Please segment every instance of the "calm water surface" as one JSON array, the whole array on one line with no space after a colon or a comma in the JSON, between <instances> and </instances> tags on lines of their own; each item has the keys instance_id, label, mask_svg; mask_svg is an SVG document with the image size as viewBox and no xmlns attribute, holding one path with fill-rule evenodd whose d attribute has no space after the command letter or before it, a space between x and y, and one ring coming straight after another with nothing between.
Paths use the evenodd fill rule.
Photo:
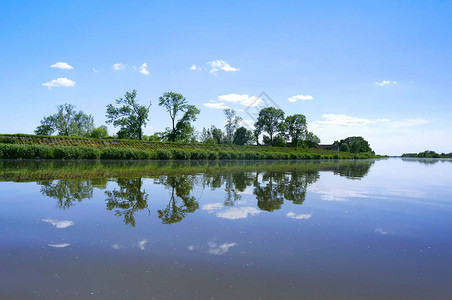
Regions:
<instances>
[{"instance_id":1,"label":"calm water surface","mask_svg":"<svg viewBox=\"0 0 452 300\"><path fill-rule=\"evenodd\" d=\"M452 289L452 160L417 160L387 159L362 161L254 162L221 163L215 162L78 162L0 161L0 298L7 299L248 299L451 299Z\"/></svg>"}]
</instances>

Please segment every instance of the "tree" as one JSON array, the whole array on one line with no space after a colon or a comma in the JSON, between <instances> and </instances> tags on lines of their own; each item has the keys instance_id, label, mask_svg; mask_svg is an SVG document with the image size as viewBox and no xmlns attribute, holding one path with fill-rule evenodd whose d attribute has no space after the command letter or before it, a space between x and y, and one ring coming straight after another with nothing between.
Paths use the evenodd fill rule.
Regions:
<instances>
[{"instance_id":1,"label":"tree","mask_svg":"<svg viewBox=\"0 0 452 300\"><path fill-rule=\"evenodd\" d=\"M307 147L312 148L318 147L320 143L320 138L319 138L313 133L308 131L306 135L305 145L306 143Z\"/></svg>"},{"instance_id":2,"label":"tree","mask_svg":"<svg viewBox=\"0 0 452 300\"><path fill-rule=\"evenodd\" d=\"M257 145L258 146L260 145L259 141L259 137L262 131L262 129L260 128L255 128L254 132L253 130L253 135Z\"/></svg>"},{"instance_id":3,"label":"tree","mask_svg":"<svg viewBox=\"0 0 452 300\"><path fill-rule=\"evenodd\" d=\"M346 152L350 152L350 148L348 144L346 143L342 143L344 144L340 144L339 151Z\"/></svg>"},{"instance_id":4,"label":"tree","mask_svg":"<svg viewBox=\"0 0 452 300\"><path fill-rule=\"evenodd\" d=\"M373 152L369 144L365 139L360 136L355 136L351 137L347 137L346 139L343 139L338 142L336 141L335 143L340 145L340 151L347 152L355 153L368 152Z\"/></svg>"},{"instance_id":5,"label":"tree","mask_svg":"<svg viewBox=\"0 0 452 300\"><path fill-rule=\"evenodd\" d=\"M201 134L200 135L199 141L203 143L210 144L219 144L223 142L224 138L223 132L220 130L222 129L216 128L213 124L210 129L203 128L203 130Z\"/></svg>"},{"instance_id":6,"label":"tree","mask_svg":"<svg viewBox=\"0 0 452 300\"><path fill-rule=\"evenodd\" d=\"M41 125L36 128L35 133L37 135L52 135L55 130L53 115L48 117L44 117L43 121L42 119L41 121Z\"/></svg>"},{"instance_id":7,"label":"tree","mask_svg":"<svg viewBox=\"0 0 452 300\"><path fill-rule=\"evenodd\" d=\"M307 131L306 118L304 115L300 114L294 114L296 115L287 116L285 120L287 136L291 139L291 142L293 147L297 147L301 145L306 136Z\"/></svg>"},{"instance_id":8,"label":"tree","mask_svg":"<svg viewBox=\"0 0 452 300\"><path fill-rule=\"evenodd\" d=\"M234 144L239 145L248 145L252 143L254 139L253 136L253 132L242 126L242 127L237 128L234 134L233 141Z\"/></svg>"},{"instance_id":9,"label":"tree","mask_svg":"<svg viewBox=\"0 0 452 300\"><path fill-rule=\"evenodd\" d=\"M211 127L211 133L213 138L217 144L219 144L223 143L224 139L224 135L221 129L220 128L216 128L213 124Z\"/></svg>"},{"instance_id":10,"label":"tree","mask_svg":"<svg viewBox=\"0 0 452 300\"><path fill-rule=\"evenodd\" d=\"M271 145L273 142L274 134L280 132L284 130L284 113L281 109L277 109L273 107L267 107L260 110L258 118L255 124L256 129L262 132L266 132L269 136Z\"/></svg>"},{"instance_id":11,"label":"tree","mask_svg":"<svg viewBox=\"0 0 452 300\"><path fill-rule=\"evenodd\" d=\"M41 121L41 125L36 128L35 133L39 135L51 135L56 131L58 135L67 136L77 135L78 136L88 136L94 127L94 120L91 115L87 115L81 111L76 112L75 105L67 104L57 106L58 111L56 114L46 117Z\"/></svg>"},{"instance_id":12,"label":"tree","mask_svg":"<svg viewBox=\"0 0 452 300\"><path fill-rule=\"evenodd\" d=\"M181 119L178 120L174 130L168 130L165 134L168 140L173 142L177 141L182 142L189 142L193 140L194 127L190 124L197 119L197 116L201 111L192 105L187 105L187 109Z\"/></svg>"},{"instance_id":13,"label":"tree","mask_svg":"<svg viewBox=\"0 0 452 300\"><path fill-rule=\"evenodd\" d=\"M119 126L120 128L119 132L117 133L119 138L124 138L137 139L141 140L143 135L142 128L146 126L148 119L148 117L151 101L147 107L138 104L135 99L137 94L136 89L131 92L126 92L124 98L115 99L117 105L124 104L117 108L111 104L107 105L107 112L106 117L109 119L105 122L108 124L112 124L116 127Z\"/></svg>"},{"instance_id":14,"label":"tree","mask_svg":"<svg viewBox=\"0 0 452 300\"><path fill-rule=\"evenodd\" d=\"M90 137L93 138L101 139L109 137L108 136L108 130L106 126L104 125L98 127L93 129L90 134Z\"/></svg>"},{"instance_id":15,"label":"tree","mask_svg":"<svg viewBox=\"0 0 452 300\"><path fill-rule=\"evenodd\" d=\"M233 141L233 137L234 133L238 127L239 123L242 121L242 117L236 116L236 111L232 109L228 108L229 109L224 109L224 113L226 118L226 123L225 127L226 133L226 143L231 144Z\"/></svg>"},{"instance_id":16,"label":"tree","mask_svg":"<svg viewBox=\"0 0 452 300\"><path fill-rule=\"evenodd\" d=\"M166 136L168 140L173 142L178 141L186 141L190 140L190 136L194 131L193 127L191 126L191 122L195 121L200 111L199 109L192 105L188 105L187 99L180 94L172 92L165 92L159 99L159 106L165 107L169 114L171 119L172 127L171 129L167 129ZM183 113L185 114L177 122L176 119L178 114Z\"/></svg>"}]
</instances>

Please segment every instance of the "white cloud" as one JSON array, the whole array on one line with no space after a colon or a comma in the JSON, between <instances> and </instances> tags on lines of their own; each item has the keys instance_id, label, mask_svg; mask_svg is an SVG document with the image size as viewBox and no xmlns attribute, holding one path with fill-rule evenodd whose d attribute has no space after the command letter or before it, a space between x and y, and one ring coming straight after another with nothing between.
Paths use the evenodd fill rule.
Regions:
<instances>
[{"instance_id":1,"label":"white cloud","mask_svg":"<svg viewBox=\"0 0 452 300\"><path fill-rule=\"evenodd\" d=\"M289 98L288 97L288 101L292 102L296 102L298 100L304 101L309 100L313 100L313 97L310 95L296 95L294 96L293 96Z\"/></svg>"},{"instance_id":2,"label":"white cloud","mask_svg":"<svg viewBox=\"0 0 452 300\"><path fill-rule=\"evenodd\" d=\"M326 126L348 126L365 125L374 122L368 119L360 118L345 115L337 114L323 114L322 117L326 120L319 121L315 121L309 124L315 126L313 127Z\"/></svg>"},{"instance_id":3,"label":"white cloud","mask_svg":"<svg viewBox=\"0 0 452 300\"><path fill-rule=\"evenodd\" d=\"M230 107L224 104L226 103L222 102L215 102L212 100L210 100L210 102L202 104L205 106L209 108L218 109L226 109Z\"/></svg>"},{"instance_id":4,"label":"white cloud","mask_svg":"<svg viewBox=\"0 0 452 300\"><path fill-rule=\"evenodd\" d=\"M308 127L312 131L321 139L322 143L329 144L349 136L362 136L369 142L372 149L378 154L395 155L399 155L409 152L419 152L427 149L431 149L437 152L449 152L452 147L452 141L450 134L452 127L446 124L438 128L439 121L415 117L409 118L395 119L384 116L373 119L346 115L324 114L322 119L309 123Z\"/></svg>"},{"instance_id":5,"label":"white cloud","mask_svg":"<svg viewBox=\"0 0 452 300\"><path fill-rule=\"evenodd\" d=\"M220 209L224 207L224 204L222 203L208 203L210 204L203 205L202 208L204 210L208 210L208 211L212 210L216 210Z\"/></svg>"},{"instance_id":6,"label":"white cloud","mask_svg":"<svg viewBox=\"0 0 452 300\"><path fill-rule=\"evenodd\" d=\"M293 212L288 212L286 216L290 218L299 220L302 219L310 219L312 216L312 214L296 214Z\"/></svg>"},{"instance_id":7,"label":"white cloud","mask_svg":"<svg viewBox=\"0 0 452 300\"><path fill-rule=\"evenodd\" d=\"M205 106L209 108L220 109L230 108L231 107L227 106L226 102L234 103L249 107L253 107L257 106L264 101L261 99L255 96L250 96L246 94L224 94L226 95L221 95L217 97L218 98L214 100L210 100L208 103L204 103L204 107Z\"/></svg>"},{"instance_id":8,"label":"white cloud","mask_svg":"<svg viewBox=\"0 0 452 300\"><path fill-rule=\"evenodd\" d=\"M322 117L326 120L318 120L309 124L315 127L336 126L360 126L372 124L378 124L386 126L389 126L393 128L418 126L423 125L429 123L427 120L418 118L419 119L404 119L393 121L387 118L371 119L362 118L339 114L323 114Z\"/></svg>"},{"instance_id":9,"label":"white cloud","mask_svg":"<svg viewBox=\"0 0 452 300\"><path fill-rule=\"evenodd\" d=\"M243 192L239 192L242 194L253 195L254 193L254 187L252 186L247 186ZM253 120L247 120L245 121L250 121L253 122ZM246 120L242 120L244 121Z\"/></svg>"},{"instance_id":10,"label":"white cloud","mask_svg":"<svg viewBox=\"0 0 452 300\"><path fill-rule=\"evenodd\" d=\"M237 245L237 243L224 243L220 245L217 246L217 244L213 242L208 242L208 246L209 248L207 251L208 254L218 255L222 255L229 251L230 248Z\"/></svg>"},{"instance_id":11,"label":"white cloud","mask_svg":"<svg viewBox=\"0 0 452 300\"><path fill-rule=\"evenodd\" d=\"M97 73L98 72L99 72L96 68L92 67L92 71Z\"/></svg>"},{"instance_id":12,"label":"white cloud","mask_svg":"<svg viewBox=\"0 0 452 300\"><path fill-rule=\"evenodd\" d=\"M420 126L429 123L429 121L424 119L402 119L400 120L391 122L390 126L391 125L393 127L409 127Z\"/></svg>"},{"instance_id":13,"label":"white cloud","mask_svg":"<svg viewBox=\"0 0 452 300\"><path fill-rule=\"evenodd\" d=\"M140 241L139 241L137 245L138 245L138 246L141 250L145 250L145 246L147 242L147 241L148 240L144 239Z\"/></svg>"},{"instance_id":14,"label":"white cloud","mask_svg":"<svg viewBox=\"0 0 452 300\"><path fill-rule=\"evenodd\" d=\"M235 72L241 70L238 68L232 67L230 64L223 60L219 59L216 60L214 60L206 63L211 67L210 73L216 75L216 73L220 70L222 70L226 72Z\"/></svg>"},{"instance_id":15,"label":"white cloud","mask_svg":"<svg viewBox=\"0 0 452 300\"><path fill-rule=\"evenodd\" d=\"M68 69L73 69L73 66L72 66L65 62L58 62L50 66L51 68Z\"/></svg>"},{"instance_id":16,"label":"white cloud","mask_svg":"<svg viewBox=\"0 0 452 300\"><path fill-rule=\"evenodd\" d=\"M47 87L50 89L53 87L74 87L76 83L73 81L67 78L58 78L54 80L52 80L49 82L43 83L42 85Z\"/></svg>"},{"instance_id":17,"label":"white cloud","mask_svg":"<svg viewBox=\"0 0 452 300\"><path fill-rule=\"evenodd\" d=\"M384 80L380 82L375 82L376 85L382 87L386 85L394 85L398 83L395 81Z\"/></svg>"},{"instance_id":18,"label":"white cloud","mask_svg":"<svg viewBox=\"0 0 452 300\"><path fill-rule=\"evenodd\" d=\"M226 95L222 95L218 96L217 101L220 102L227 102L236 103L240 104L244 106L251 106L253 107L258 105L263 102L262 99L259 98L255 96L250 96L246 94L224 94Z\"/></svg>"},{"instance_id":19,"label":"white cloud","mask_svg":"<svg viewBox=\"0 0 452 300\"><path fill-rule=\"evenodd\" d=\"M195 250L195 246L194 245L191 245L187 246L187 249L190 251L194 251Z\"/></svg>"},{"instance_id":20,"label":"white cloud","mask_svg":"<svg viewBox=\"0 0 452 300\"><path fill-rule=\"evenodd\" d=\"M67 243L63 243L61 244L48 244L48 246L56 248L63 248L71 245Z\"/></svg>"},{"instance_id":21,"label":"white cloud","mask_svg":"<svg viewBox=\"0 0 452 300\"><path fill-rule=\"evenodd\" d=\"M116 250L119 250L125 247L121 246L123 245L118 244L114 244L113 243L112 248Z\"/></svg>"},{"instance_id":22,"label":"white cloud","mask_svg":"<svg viewBox=\"0 0 452 300\"><path fill-rule=\"evenodd\" d=\"M61 229L69 227L74 225L74 223L73 221L65 220L57 220L48 218L46 219L42 219L41 221L49 223L59 229Z\"/></svg>"},{"instance_id":23,"label":"white cloud","mask_svg":"<svg viewBox=\"0 0 452 300\"><path fill-rule=\"evenodd\" d=\"M384 235L388 234L388 232L383 230L382 228L376 228L375 231L376 233L380 233L380 234Z\"/></svg>"},{"instance_id":24,"label":"white cloud","mask_svg":"<svg viewBox=\"0 0 452 300\"><path fill-rule=\"evenodd\" d=\"M193 66L190 66L189 70L194 71L201 71L202 69L203 68L199 67L195 64L191 65Z\"/></svg>"},{"instance_id":25,"label":"white cloud","mask_svg":"<svg viewBox=\"0 0 452 300\"><path fill-rule=\"evenodd\" d=\"M145 75L149 75L149 73L147 63L143 63L140 67L139 65L139 71L140 73Z\"/></svg>"},{"instance_id":26,"label":"white cloud","mask_svg":"<svg viewBox=\"0 0 452 300\"><path fill-rule=\"evenodd\" d=\"M216 214L218 217L232 220L241 219L247 218L249 215L253 216L259 214L261 211L253 207L238 207L240 208L233 207L221 212L219 212Z\"/></svg>"},{"instance_id":27,"label":"white cloud","mask_svg":"<svg viewBox=\"0 0 452 300\"><path fill-rule=\"evenodd\" d=\"M328 185L324 185L319 183L315 183L309 187L309 191L319 194L321 199L327 201L347 201L351 198L368 198L370 197L368 192L364 191L352 190L348 190L337 187L335 187Z\"/></svg>"},{"instance_id":28,"label":"white cloud","mask_svg":"<svg viewBox=\"0 0 452 300\"><path fill-rule=\"evenodd\" d=\"M121 63L115 63L117 64L113 64L112 69L113 67L113 70L117 71L124 70L126 67L127 66Z\"/></svg>"}]
</instances>

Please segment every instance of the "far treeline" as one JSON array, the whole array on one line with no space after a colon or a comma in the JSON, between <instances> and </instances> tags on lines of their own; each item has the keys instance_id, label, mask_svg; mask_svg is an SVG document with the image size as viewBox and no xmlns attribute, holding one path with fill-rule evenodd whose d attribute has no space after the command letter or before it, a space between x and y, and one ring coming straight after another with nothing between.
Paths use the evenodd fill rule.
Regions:
<instances>
[{"instance_id":1,"label":"far treeline","mask_svg":"<svg viewBox=\"0 0 452 300\"><path fill-rule=\"evenodd\" d=\"M434 151L427 150L422 152L416 153L406 153L401 156L404 157L423 158L452 158L452 152L450 153L443 153L439 154Z\"/></svg>"},{"instance_id":2,"label":"far treeline","mask_svg":"<svg viewBox=\"0 0 452 300\"><path fill-rule=\"evenodd\" d=\"M41 120L41 125L37 127L35 131L36 135L50 136L55 133L60 136L74 136L101 139L113 138L118 139L132 139L156 142L168 142L237 145L261 145L279 147L312 148L319 148L320 140L314 133L308 131L306 117L302 114L297 114L286 116L283 110L273 107L268 107L261 109L254 125L255 129L252 131L241 125L242 118L236 115L236 111L232 109L224 109L225 123L224 130L213 125L209 128L203 128L201 132L197 132L192 124L200 114L200 110L194 105L190 105L185 97L180 94L172 92L166 92L159 98L158 105L165 109L169 116L170 126L163 131L147 136L142 133L149 120L149 111L152 104L141 105L136 101L137 93L134 89L132 92L126 92L124 96L115 100L115 104L109 104L106 108L107 123L119 128L118 132L113 136L109 136L106 125L95 127L93 117L75 109L74 105L69 104L59 105L56 113ZM369 143L361 137L348 137L333 144L333 149L351 153L374 153L370 147Z\"/></svg>"}]
</instances>

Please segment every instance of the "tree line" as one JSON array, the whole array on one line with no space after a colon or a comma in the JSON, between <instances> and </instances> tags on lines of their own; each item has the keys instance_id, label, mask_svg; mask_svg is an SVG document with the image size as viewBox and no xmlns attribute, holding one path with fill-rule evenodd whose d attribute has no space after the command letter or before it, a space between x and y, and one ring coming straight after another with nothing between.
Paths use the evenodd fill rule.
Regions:
<instances>
[{"instance_id":1,"label":"tree line","mask_svg":"<svg viewBox=\"0 0 452 300\"><path fill-rule=\"evenodd\" d=\"M402 154L402 157L423 158L452 158L452 152L450 153L438 153L434 151L428 150L425 151L417 153L406 153Z\"/></svg>"},{"instance_id":2,"label":"tree line","mask_svg":"<svg viewBox=\"0 0 452 300\"><path fill-rule=\"evenodd\" d=\"M261 109L254 125L255 129L251 130L241 125L242 118L236 115L236 111L230 108L224 109L225 123L224 130L213 125L209 128L203 128L201 132L197 132L192 124L196 120L201 111L195 106L190 104L183 95L173 92L166 92L159 98L158 105L164 108L170 117L170 125L162 132L158 132L151 136L144 136L143 131L149 120L149 111L152 104L141 105L136 101L137 93L135 89L132 92L126 92L124 96L115 100L115 104L109 104L106 108L107 123L120 128L114 137L122 139L130 139L177 142L198 142L212 144L259 145L303 147L318 147L320 140L314 133L308 131L306 117L302 114L297 114L286 116L283 110L273 107L266 107ZM93 115L88 115L81 111L76 111L74 106L70 104L59 105L56 114L44 118L34 132L38 135L50 135L54 133L65 136L78 136L96 138L108 138L107 126L95 127ZM371 152L368 142L361 137L351 137L336 143L342 151L354 153Z\"/></svg>"}]
</instances>

